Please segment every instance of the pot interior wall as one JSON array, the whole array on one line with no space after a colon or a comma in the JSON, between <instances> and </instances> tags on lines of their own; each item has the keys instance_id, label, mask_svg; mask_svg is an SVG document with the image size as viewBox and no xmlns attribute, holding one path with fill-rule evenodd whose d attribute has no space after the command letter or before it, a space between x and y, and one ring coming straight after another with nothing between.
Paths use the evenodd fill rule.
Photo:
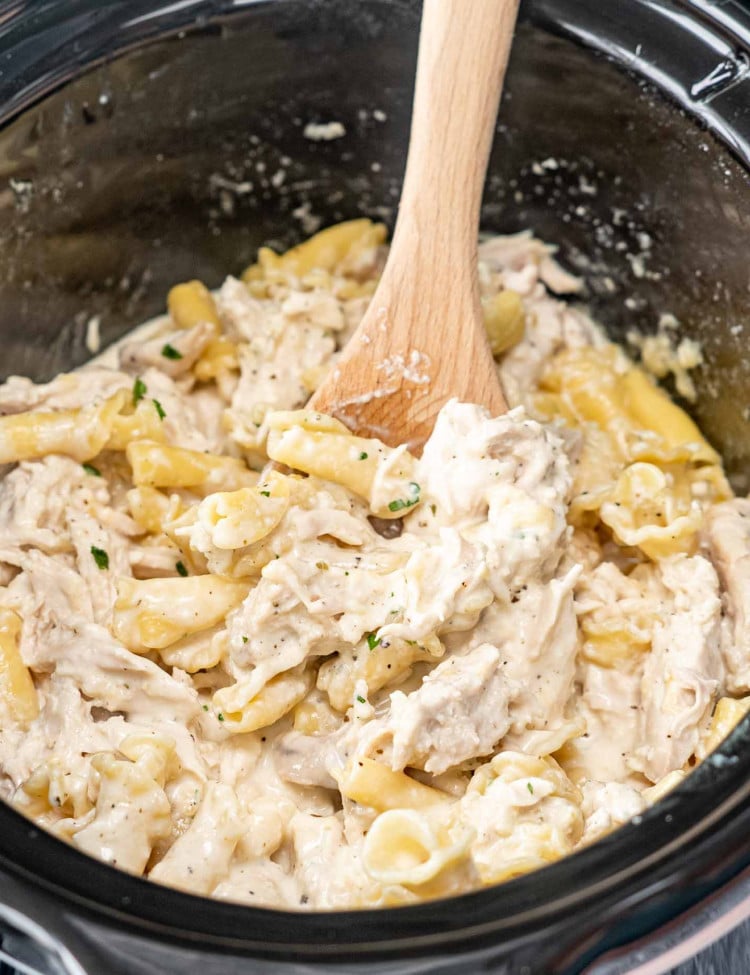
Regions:
<instances>
[{"instance_id":1,"label":"pot interior wall","mask_svg":"<svg viewBox=\"0 0 750 975\"><path fill-rule=\"evenodd\" d=\"M248 9L128 52L63 86L0 131L0 379L17 372L41 381L86 359L85 328L91 315L100 316L104 342L163 308L166 290L179 280L198 276L212 287L250 262L261 243L282 247L331 222L363 214L393 223L404 163L419 15L414 3L360 0L353 15L342 17L341 5L289 0ZM617 66L535 25L532 2L517 35L486 189L483 222L485 231L531 230L559 246L563 263L586 276L589 302L614 336L621 338L631 327L653 332L660 313L671 312L681 321L682 332L701 340L706 364L698 370L699 400L691 409L739 479L749 453L750 356L743 359L750 284L744 245L750 210L747 175L731 156L687 116ZM340 122L345 135L326 141L309 139L308 123Z\"/></svg>"}]
</instances>

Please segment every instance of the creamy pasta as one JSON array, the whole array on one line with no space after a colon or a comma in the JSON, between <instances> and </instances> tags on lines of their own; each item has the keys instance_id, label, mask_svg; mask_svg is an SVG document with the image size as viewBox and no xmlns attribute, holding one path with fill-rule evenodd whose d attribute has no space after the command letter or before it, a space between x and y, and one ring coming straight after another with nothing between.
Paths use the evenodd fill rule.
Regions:
<instances>
[{"instance_id":1,"label":"creamy pasta","mask_svg":"<svg viewBox=\"0 0 750 975\"><path fill-rule=\"evenodd\" d=\"M717 454L688 416L574 302L580 283L554 263L552 249L526 234L488 239L480 245L480 284L488 334L511 411L495 418L476 405L451 401L444 407L421 457L351 433L339 421L304 408L362 316L384 263L386 229L363 219L327 229L283 256L263 247L255 265L211 294L199 281L180 284L169 295L168 312L82 369L40 385L12 376L0 388L0 463L10 465L0 485L0 785L4 799L72 846L129 872L210 897L300 910L404 905L495 883L543 866L597 839L653 803L719 744L750 708L750 501L733 497Z\"/></svg>"}]
</instances>

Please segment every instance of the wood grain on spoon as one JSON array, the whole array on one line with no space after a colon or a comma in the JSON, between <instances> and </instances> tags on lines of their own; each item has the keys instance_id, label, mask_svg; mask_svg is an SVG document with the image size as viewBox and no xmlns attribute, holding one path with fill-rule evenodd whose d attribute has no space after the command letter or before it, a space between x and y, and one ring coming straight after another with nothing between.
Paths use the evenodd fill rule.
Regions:
<instances>
[{"instance_id":1,"label":"wood grain on spoon","mask_svg":"<svg viewBox=\"0 0 750 975\"><path fill-rule=\"evenodd\" d=\"M484 405L495 415L507 409L483 325L477 278L477 239L482 191L519 0L424 0L412 126L404 185L394 239L382 277L363 320L331 373L313 397L309 407L336 416L361 435L376 436L390 444L405 443L419 451L431 432L437 412L452 397Z\"/></svg>"}]
</instances>

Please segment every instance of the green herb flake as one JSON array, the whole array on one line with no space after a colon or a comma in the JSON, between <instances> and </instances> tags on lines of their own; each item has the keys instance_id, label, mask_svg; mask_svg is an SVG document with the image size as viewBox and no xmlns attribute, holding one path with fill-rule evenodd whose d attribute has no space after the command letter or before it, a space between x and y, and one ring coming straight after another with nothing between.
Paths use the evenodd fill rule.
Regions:
<instances>
[{"instance_id":1,"label":"green herb flake","mask_svg":"<svg viewBox=\"0 0 750 975\"><path fill-rule=\"evenodd\" d=\"M135 379L133 386L132 395L133 406L137 405L145 396L147 392L147 386L140 377Z\"/></svg>"},{"instance_id":2,"label":"green herb flake","mask_svg":"<svg viewBox=\"0 0 750 975\"><path fill-rule=\"evenodd\" d=\"M203 707L204 712L208 712L209 708L208 705L205 704L201 707Z\"/></svg>"},{"instance_id":3,"label":"green herb flake","mask_svg":"<svg viewBox=\"0 0 750 975\"><path fill-rule=\"evenodd\" d=\"M152 399L152 402L161 421L163 421L166 417L166 413L160 403L157 399Z\"/></svg>"},{"instance_id":4,"label":"green herb flake","mask_svg":"<svg viewBox=\"0 0 750 975\"><path fill-rule=\"evenodd\" d=\"M242 639L243 644L245 644L248 642L248 638L245 634L244 636L243 634Z\"/></svg>"},{"instance_id":5,"label":"green herb flake","mask_svg":"<svg viewBox=\"0 0 750 975\"><path fill-rule=\"evenodd\" d=\"M360 453L358 458L360 461L368 459L368 453L364 451Z\"/></svg>"},{"instance_id":6,"label":"green herb flake","mask_svg":"<svg viewBox=\"0 0 750 975\"><path fill-rule=\"evenodd\" d=\"M533 786L531 782L527 782L527 788L530 794L532 795L534 794L534 790Z\"/></svg>"},{"instance_id":7,"label":"green herb flake","mask_svg":"<svg viewBox=\"0 0 750 975\"><path fill-rule=\"evenodd\" d=\"M188 577L188 571L186 567L182 561L178 561L175 566L176 570L181 577Z\"/></svg>"},{"instance_id":8,"label":"green herb flake","mask_svg":"<svg viewBox=\"0 0 750 975\"><path fill-rule=\"evenodd\" d=\"M435 516L437 511L437 507L435 503L431 503L433 504L430 504L430 509L433 515L434 516Z\"/></svg>"},{"instance_id":9,"label":"green herb flake","mask_svg":"<svg viewBox=\"0 0 750 975\"><path fill-rule=\"evenodd\" d=\"M83 469L87 474L98 477L101 477L101 471L93 465L87 463L82 464Z\"/></svg>"},{"instance_id":10,"label":"green herb flake","mask_svg":"<svg viewBox=\"0 0 750 975\"><path fill-rule=\"evenodd\" d=\"M224 722L225 720L223 713L218 713L217 717L220 722Z\"/></svg>"},{"instance_id":11,"label":"green herb flake","mask_svg":"<svg viewBox=\"0 0 750 975\"><path fill-rule=\"evenodd\" d=\"M363 704L367 703L366 702L365 698L360 695L357 695L356 699L359 703Z\"/></svg>"},{"instance_id":12,"label":"green herb flake","mask_svg":"<svg viewBox=\"0 0 750 975\"><path fill-rule=\"evenodd\" d=\"M419 502L421 489L417 482L409 482L409 498L405 499L400 498L392 500L388 505L388 509L392 512L394 512L409 508L415 505Z\"/></svg>"},{"instance_id":13,"label":"green herb flake","mask_svg":"<svg viewBox=\"0 0 750 975\"><path fill-rule=\"evenodd\" d=\"M166 358L172 360L179 360L183 358L182 353L168 343L161 348L161 355Z\"/></svg>"},{"instance_id":14,"label":"green herb flake","mask_svg":"<svg viewBox=\"0 0 750 975\"><path fill-rule=\"evenodd\" d=\"M106 551L96 546L92 545L90 549L92 555L97 565L100 570L107 570L109 567L109 557Z\"/></svg>"},{"instance_id":15,"label":"green herb flake","mask_svg":"<svg viewBox=\"0 0 750 975\"><path fill-rule=\"evenodd\" d=\"M380 645L381 641L376 635L376 634L372 632L367 634L366 638L367 640L368 648L372 651Z\"/></svg>"},{"instance_id":16,"label":"green herb flake","mask_svg":"<svg viewBox=\"0 0 750 975\"><path fill-rule=\"evenodd\" d=\"M261 490L260 493L262 496L271 498L270 497L270 491L266 490Z\"/></svg>"}]
</instances>

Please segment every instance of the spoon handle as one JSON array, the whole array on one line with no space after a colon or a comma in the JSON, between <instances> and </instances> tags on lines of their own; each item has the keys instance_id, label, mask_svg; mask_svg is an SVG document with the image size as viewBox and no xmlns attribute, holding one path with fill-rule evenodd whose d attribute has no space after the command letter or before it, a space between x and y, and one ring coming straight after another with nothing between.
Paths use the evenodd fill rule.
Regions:
<instances>
[{"instance_id":1,"label":"spoon handle","mask_svg":"<svg viewBox=\"0 0 750 975\"><path fill-rule=\"evenodd\" d=\"M414 261L415 246L430 249L423 266L433 268L436 275L464 276L461 292L476 292L476 246L482 191L519 0L424 0L411 134L404 186L393 247L397 254L403 249Z\"/></svg>"}]
</instances>

